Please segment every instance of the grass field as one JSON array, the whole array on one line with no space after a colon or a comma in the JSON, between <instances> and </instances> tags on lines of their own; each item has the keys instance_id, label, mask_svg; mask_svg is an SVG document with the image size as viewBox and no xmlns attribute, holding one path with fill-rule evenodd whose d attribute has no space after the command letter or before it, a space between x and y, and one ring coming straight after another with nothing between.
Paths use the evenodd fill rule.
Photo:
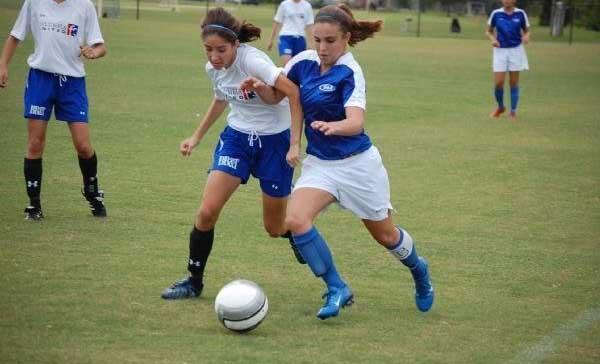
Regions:
<instances>
[{"instance_id":1,"label":"grass field","mask_svg":"<svg viewBox=\"0 0 600 364\"><path fill-rule=\"evenodd\" d=\"M182 302L163 302L158 296L164 288L185 274L188 237L216 137L224 122L219 122L189 160L178 156L178 143L190 134L211 99L198 32L203 7L173 13L145 10L140 21L134 21L132 10L124 10L122 19L101 21L109 51L107 58L87 64L94 144L99 154L101 187L106 191L110 217L105 221L93 220L79 192L80 175L66 126L51 121L44 161L43 202L46 218L42 223L27 223L20 214L27 201L23 185L22 161L26 138L21 98L31 40L20 47L10 68L10 87L0 91L0 348L1 363L493 363L600 363L600 36L585 32L591 43L535 42L528 47L532 71L523 74L521 118L518 123L490 120L487 115L493 108L490 49L475 21L465 24L471 39L411 38L389 30L353 50L364 69L369 91L367 129L383 155L390 177L397 220L413 233L421 253L429 258L438 299L428 315L416 311L410 275L370 239L358 221L348 213L332 207L317 224L330 243L340 270L356 292L356 304L336 319L320 323L315 317L323 287L304 266L296 264L285 241L269 239L261 226L259 190L255 180L239 191L222 213L201 299ZM264 324L248 335L225 332L214 316L213 300L220 286L238 277L254 280L265 288L272 308ZM236 13L267 27L273 8L234 7ZM0 29L9 30L16 16L15 6L0 4ZM399 24L403 15L383 14L388 24Z\"/></svg>"}]
</instances>

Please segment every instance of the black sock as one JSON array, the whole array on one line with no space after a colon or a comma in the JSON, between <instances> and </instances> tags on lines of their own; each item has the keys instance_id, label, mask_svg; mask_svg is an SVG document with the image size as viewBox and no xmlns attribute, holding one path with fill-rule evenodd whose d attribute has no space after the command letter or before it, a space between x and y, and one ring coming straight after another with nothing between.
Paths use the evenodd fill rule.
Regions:
<instances>
[{"instance_id":1,"label":"black sock","mask_svg":"<svg viewBox=\"0 0 600 364\"><path fill-rule=\"evenodd\" d=\"M84 193L87 195L93 195L98 193L97 165L97 159L95 151L93 155L90 159L85 159L79 156L79 164L83 178Z\"/></svg>"},{"instance_id":2,"label":"black sock","mask_svg":"<svg viewBox=\"0 0 600 364\"><path fill-rule=\"evenodd\" d=\"M291 231L288 230L287 232L280 236L283 238L287 238L291 242L293 242L292 237L292 235Z\"/></svg>"},{"instance_id":3,"label":"black sock","mask_svg":"<svg viewBox=\"0 0 600 364\"><path fill-rule=\"evenodd\" d=\"M201 289L202 285L204 270L213 245L214 237L214 229L207 231L200 231L194 226L190 234L188 271L192 274L192 283L196 288Z\"/></svg>"},{"instance_id":4,"label":"black sock","mask_svg":"<svg viewBox=\"0 0 600 364\"><path fill-rule=\"evenodd\" d=\"M24 158L24 171L27 193L30 200L30 205L37 208L41 208L40 195L41 191L42 177L42 159L32 159Z\"/></svg>"}]
</instances>

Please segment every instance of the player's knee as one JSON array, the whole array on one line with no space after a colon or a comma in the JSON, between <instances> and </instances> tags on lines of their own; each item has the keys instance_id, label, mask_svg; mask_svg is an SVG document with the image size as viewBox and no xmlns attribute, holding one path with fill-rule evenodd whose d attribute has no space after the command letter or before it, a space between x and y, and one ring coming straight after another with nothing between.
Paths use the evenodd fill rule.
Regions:
<instances>
[{"instance_id":1,"label":"player's knee","mask_svg":"<svg viewBox=\"0 0 600 364\"><path fill-rule=\"evenodd\" d=\"M397 231L389 230L391 231L384 230L386 231L383 231L372 233L373 238L381 245L388 247L394 246L397 245L399 238L399 234Z\"/></svg>"},{"instance_id":2,"label":"player's knee","mask_svg":"<svg viewBox=\"0 0 600 364\"><path fill-rule=\"evenodd\" d=\"M202 205L197 213L196 226L202 230L209 230L213 228L216 224L218 217L218 213L217 209L207 205Z\"/></svg>"},{"instance_id":3,"label":"player's knee","mask_svg":"<svg viewBox=\"0 0 600 364\"><path fill-rule=\"evenodd\" d=\"M270 237L275 238L281 237L285 232L284 230L285 230L280 224L276 224L270 223L265 222L264 227L266 231L269 235Z\"/></svg>"},{"instance_id":4,"label":"player's knee","mask_svg":"<svg viewBox=\"0 0 600 364\"><path fill-rule=\"evenodd\" d=\"M30 137L28 141L28 155L38 157L42 155L44 149L45 143L45 138L36 136L37 137Z\"/></svg>"},{"instance_id":5,"label":"player's knee","mask_svg":"<svg viewBox=\"0 0 600 364\"><path fill-rule=\"evenodd\" d=\"M75 143L75 147L77 151L78 155L84 158L91 158L93 154L93 150L91 145L88 141L80 142L79 141Z\"/></svg>"},{"instance_id":6,"label":"player's knee","mask_svg":"<svg viewBox=\"0 0 600 364\"><path fill-rule=\"evenodd\" d=\"M306 231L310 229L311 223L310 219L304 217L299 214L291 213L286 216L285 222L285 226L291 231L296 234L304 233Z\"/></svg>"}]
</instances>

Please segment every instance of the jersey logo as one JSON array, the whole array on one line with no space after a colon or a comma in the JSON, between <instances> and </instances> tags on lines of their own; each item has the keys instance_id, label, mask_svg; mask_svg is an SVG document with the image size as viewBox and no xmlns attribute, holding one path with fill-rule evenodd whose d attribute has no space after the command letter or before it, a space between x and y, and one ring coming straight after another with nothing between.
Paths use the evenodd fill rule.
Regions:
<instances>
[{"instance_id":1,"label":"jersey logo","mask_svg":"<svg viewBox=\"0 0 600 364\"><path fill-rule=\"evenodd\" d=\"M336 88L334 85L330 84L323 84L319 86L319 90L323 92L332 92L336 90Z\"/></svg>"},{"instance_id":2,"label":"jersey logo","mask_svg":"<svg viewBox=\"0 0 600 364\"><path fill-rule=\"evenodd\" d=\"M253 99L257 97L257 95L254 91L242 90L236 87L219 87L219 90L224 94L230 99L234 99L242 101L248 101Z\"/></svg>"},{"instance_id":3,"label":"jersey logo","mask_svg":"<svg viewBox=\"0 0 600 364\"><path fill-rule=\"evenodd\" d=\"M241 96L242 99L246 101L247 101L256 97L256 95L254 91L242 90L241 91L242 95Z\"/></svg>"},{"instance_id":4,"label":"jersey logo","mask_svg":"<svg viewBox=\"0 0 600 364\"><path fill-rule=\"evenodd\" d=\"M40 26L41 30L46 31L61 33L67 36L73 37L77 36L78 32L78 25L74 24L70 24L70 23L66 25L62 23L47 21L41 21Z\"/></svg>"},{"instance_id":5,"label":"jersey logo","mask_svg":"<svg viewBox=\"0 0 600 364\"><path fill-rule=\"evenodd\" d=\"M513 22L515 22L519 23L520 21L520 19L518 18L513 18Z\"/></svg>"},{"instance_id":6,"label":"jersey logo","mask_svg":"<svg viewBox=\"0 0 600 364\"><path fill-rule=\"evenodd\" d=\"M66 28L66 35L69 36L76 36L78 32L78 25L72 24L68 24Z\"/></svg>"}]
</instances>

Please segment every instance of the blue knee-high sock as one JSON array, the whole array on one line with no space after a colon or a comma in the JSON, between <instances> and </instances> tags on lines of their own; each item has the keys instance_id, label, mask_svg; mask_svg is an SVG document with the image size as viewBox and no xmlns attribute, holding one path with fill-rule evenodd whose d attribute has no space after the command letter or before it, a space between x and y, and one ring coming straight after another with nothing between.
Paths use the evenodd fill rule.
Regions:
<instances>
[{"instance_id":1,"label":"blue knee-high sock","mask_svg":"<svg viewBox=\"0 0 600 364\"><path fill-rule=\"evenodd\" d=\"M511 111L516 111L518 105L519 99L519 87L517 86L515 87L511 87L510 93L511 95Z\"/></svg>"},{"instance_id":2,"label":"blue knee-high sock","mask_svg":"<svg viewBox=\"0 0 600 364\"><path fill-rule=\"evenodd\" d=\"M325 241L314 226L307 232L299 235L293 234L294 243L309 266L315 275L323 279L328 287L336 287L340 288L345 286L344 282L337 271L330 251Z\"/></svg>"},{"instance_id":3,"label":"blue knee-high sock","mask_svg":"<svg viewBox=\"0 0 600 364\"><path fill-rule=\"evenodd\" d=\"M499 108L504 108L504 89L502 88L495 88L494 92L495 98L497 102Z\"/></svg>"},{"instance_id":4,"label":"blue knee-high sock","mask_svg":"<svg viewBox=\"0 0 600 364\"><path fill-rule=\"evenodd\" d=\"M404 265L411 269L415 268L419 262L419 257L417 253L415 245L413 240L409 233L403 229L399 228L400 236L399 241L395 247L388 249L388 251L400 261Z\"/></svg>"}]
</instances>

